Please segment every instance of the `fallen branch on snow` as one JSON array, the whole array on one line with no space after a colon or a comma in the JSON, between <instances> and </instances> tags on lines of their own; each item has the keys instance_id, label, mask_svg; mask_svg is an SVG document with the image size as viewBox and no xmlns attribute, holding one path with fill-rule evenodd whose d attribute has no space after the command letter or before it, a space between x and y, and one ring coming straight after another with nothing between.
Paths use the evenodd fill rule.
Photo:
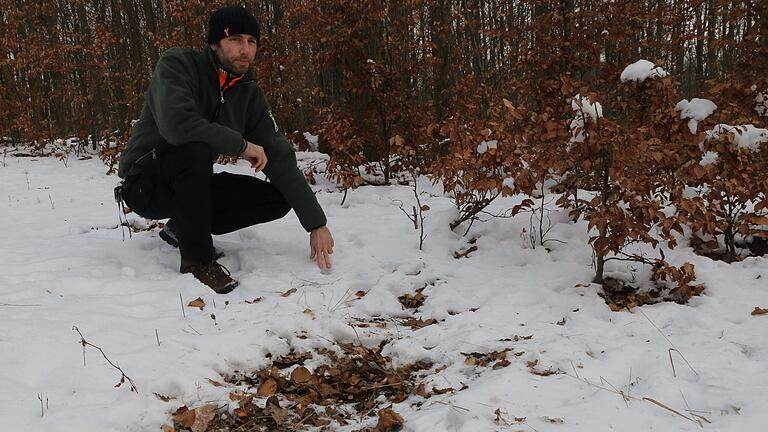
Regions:
<instances>
[{"instance_id":1,"label":"fallen branch on snow","mask_svg":"<svg viewBox=\"0 0 768 432\"><path fill-rule=\"evenodd\" d=\"M85 347L90 346L100 351L100 352L107 362L114 368L118 370L121 374L120 381L113 387L117 388L124 384L126 380L128 381L130 386L130 390L138 394L138 390L133 381L130 377L126 375L122 369L117 365L112 362L106 355L103 349L86 341L84 337L80 331L76 326L73 326L73 330L79 334L81 338L80 343L83 347L83 351L84 365L85 367Z\"/></svg>"}]
</instances>

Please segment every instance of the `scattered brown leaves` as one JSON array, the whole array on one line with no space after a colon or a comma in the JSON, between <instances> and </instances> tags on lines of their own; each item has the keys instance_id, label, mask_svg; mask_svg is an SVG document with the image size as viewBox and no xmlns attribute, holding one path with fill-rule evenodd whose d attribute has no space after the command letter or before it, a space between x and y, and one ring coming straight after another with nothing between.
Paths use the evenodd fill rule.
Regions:
<instances>
[{"instance_id":1,"label":"scattered brown leaves","mask_svg":"<svg viewBox=\"0 0 768 432\"><path fill-rule=\"evenodd\" d=\"M414 294L408 293L398 297L399 302L406 308L411 308L416 309L422 306L427 298L428 297L421 292L425 289L421 288L416 290Z\"/></svg>"},{"instance_id":2,"label":"scattered brown leaves","mask_svg":"<svg viewBox=\"0 0 768 432\"><path fill-rule=\"evenodd\" d=\"M684 304L693 296L700 295L704 290L703 284L694 286L686 284L676 287L670 290L659 287L646 291L640 291L635 287L630 285L624 281L606 277L602 286L602 291L598 293L605 301L609 308L614 312L618 312L624 310L631 310L636 307L648 304L655 304L661 302L675 302L680 304Z\"/></svg>"},{"instance_id":3,"label":"scattered brown leaves","mask_svg":"<svg viewBox=\"0 0 768 432\"><path fill-rule=\"evenodd\" d=\"M766 309L759 307L755 307L753 311L752 310L751 315L755 316L760 315L764 315L768 314L768 309Z\"/></svg>"},{"instance_id":4,"label":"scattered brown leaves","mask_svg":"<svg viewBox=\"0 0 768 432\"><path fill-rule=\"evenodd\" d=\"M228 377L226 382L256 390L230 392L230 399L240 404L231 415L224 410L215 417L212 430L234 430L242 426L244 430L265 431L304 430L308 427L324 427L335 421L342 425L378 414L378 422L373 431L394 431L402 427L403 418L390 407L381 407L381 397L385 398L388 404L403 402L412 394L428 398L430 394L423 383L416 385L416 372L432 368L430 363L419 362L396 368L391 367L391 360L381 354L384 343L376 347L367 347L345 343L337 343L338 351L322 349L317 352L328 360L310 370L303 366L294 367L289 374L285 369L313 357L310 353L292 353L274 360L272 365L247 375ZM174 415L173 420L177 429L187 430L195 421L198 412L184 408ZM253 399L268 398L261 408Z\"/></svg>"},{"instance_id":5,"label":"scattered brown leaves","mask_svg":"<svg viewBox=\"0 0 768 432\"><path fill-rule=\"evenodd\" d=\"M437 319L432 318L424 320L420 319L412 318L401 321L402 324L409 327L413 329L420 329L438 323Z\"/></svg>"},{"instance_id":6,"label":"scattered brown leaves","mask_svg":"<svg viewBox=\"0 0 768 432\"><path fill-rule=\"evenodd\" d=\"M273 366L277 367L281 369L287 368L296 365L302 365L307 360L312 359L313 355L309 352L292 352L273 360Z\"/></svg>"},{"instance_id":7,"label":"scattered brown leaves","mask_svg":"<svg viewBox=\"0 0 768 432\"><path fill-rule=\"evenodd\" d=\"M184 406L180 407L173 415L174 427L182 427L187 428L193 432L204 432L216 415L217 407L216 405L209 404L191 410Z\"/></svg>"},{"instance_id":8,"label":"scattered brown leaves","mask_svg":"<svg viewBox=\"0 0 768 432\"><path fill-rule=\"evenodd\" d=\"M526 364L529 369L529 373L540 376L548 376L561 373L561 371L557 370L553 370L551 367L544 370L537 368L538 363L539 363L538 359L534 359L536 360L528 361Z\"/></svg>"},{"instance_id":9,"label":"scattered brown leaves","mask_svg":"<svg viewBox=\"0 0 768 432\"><path fill-rule=\"evenodd\" d=\"M472 366L477 366L486 367L493 363L495 365L507 359L507 353L512 349L506 349L502 351L496 351L485 353L474 352L470 353L461 353L465 358L465 364ZM498 367L506 367L507 364Z\"/></svg>"}]
</instances>

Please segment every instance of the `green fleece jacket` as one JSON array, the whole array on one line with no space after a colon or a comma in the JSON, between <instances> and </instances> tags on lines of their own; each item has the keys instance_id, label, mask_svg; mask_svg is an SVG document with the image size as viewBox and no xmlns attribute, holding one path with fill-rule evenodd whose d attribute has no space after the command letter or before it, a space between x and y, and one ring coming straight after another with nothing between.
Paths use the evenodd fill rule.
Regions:
<instances>
[{"instance_id":1,"label":"green fleece jacket","mask_svg":"<svg viewBox=\"0 0 768 432\"><path fill-rule=\"evenodd\" d=\"M303 227L308 231L326 224L326 218L304 176L298 168L292 146L280 132L272 116L264 94L256 84L250 72L226 92L220 92L213 52L209 49L200 50L173 48L164 52L156 66L139 120L134 124L131 138L120 158L118 175L122 178L138 174L151 160L168 152L175 146L180 146L190 142L204 142L211 147L213 161L218 154L234 156L244 151L244 139L263 147L268 159L264 172L270 181L284 196L297 215Z\"/></svg>"}]
</instances>

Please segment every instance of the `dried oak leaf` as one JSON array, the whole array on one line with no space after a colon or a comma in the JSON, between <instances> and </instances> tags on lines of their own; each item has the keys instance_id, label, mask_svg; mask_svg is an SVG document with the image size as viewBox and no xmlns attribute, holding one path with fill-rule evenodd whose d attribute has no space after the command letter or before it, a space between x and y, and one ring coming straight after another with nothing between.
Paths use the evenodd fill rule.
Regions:
<instances>
[{"instance_id":1,"label":"dried oak leaf","mask_svg":"<svg viewBox=\"0 0 768 432\"><path fill-rule=\"evenodd\" d=\"M167 402L174 398L157 393L153 393L154 396L158 399L164 402Z\"/></svg>"},{"instance_id":2,"label":"dried oak leaf","mask_svg":"<svg viewBox=\"0 0 768 432\"><path fill-rule=\"evenodd\" d=\"M240 401L250 396L252 399L252 396L247 393L240 391L231 391L228 396L231 401Z\"/></svg>"},{"instance_id":3,"label":"dried oak leaf","mask_svg":"<svg viewBox=\"0 0 768 432\"><path fill-rule=\"evenodd\" d=\"M477 251L478 247L474 245L463 251L454 251L454 258L456 259L465 258L469 258L471 253Z\"/></svg>"},{"instance_id":4,"label":"dried oak leaf","mask_svg":"<svg viewBox=\"0 0 768 432\"><path fill-rule=\"evenodd\" d=\"M379 419L377 424L372 432L390 432L399 430L403 424L403 418L391 408L384 408L378 412Z\"/></svg>"},{"instance_id":5,"label":"dried oak leaf","mask_svg":"<svg viewBox=\"0 0 768 432\"><path fill-rule=\"evenodd\" d=\"M273 395L266 400L266 408L269 412L272 417L278 425L284 424L290 415L289 410L280 407L279 401L277 397Z\"/></svg>"},{"instance_id":6,"label":"dried oak leaf","mask_svg":"<svg viewBox=\"0 0 768 432\"><path fill-rule=\"evenodd\" d=\"M281 369L289 367L295 365L305 363L303 362L312 358L312 354L309 352L300 352L302 353L291 352L291 353L284 355L273 361L273 366L277 367Z\"/></svg>"},{"instance_id":7,"label":"dried oak leaf","mask_svg":"<svg viewBox=\"0 0 768 432\"><path fill-rule=\"evenodd\" d=\"M426 387L424 383L420 383L413 392L413 394L426 398L430 397L428 391L427 393Z\"/></svg>"},{"instance_id":8,"label":"dried oak leaf","mask_svg":"<svg viewBox=\"0 0 768 432\"><path fill-rule=\"evenodd\" d=\"M424 320L420 319L410 318L403 321L402 320L402 324L413 329L419 329L435 324L437 324L437 320L433 318L428 319Z\"/></svg>"},{"instance_id":9,"label":"dried oak leaf","mask_svg":"<svg viewBox=\"0 0 768 432\"><path fill-rule=\"evenodd\" d=\"M281 293L281 297L287 297L296 292L297 290L296 288L292 288L283 293Z\"/></svg>"},{"instance_id":10,"label":"dried oak leaf","mask_svg":"<svg viewBox=\"0 0 768 432\"><path fill-rule=\"evenodd\" d=\"M277 391L278 387L277 381L271 378L262 383L259 387L257 391L257 396L262 397L270 396L274 395Z\"/></svg>"},{"instance_id":11,"label":"dried oak leaf","mask_svg":"<svg viewBox=\"0 0 768 432\"><path fill-rule=\"evenodd\" d=\"M321 427L330 425L332 421L327 418L323 418L317 417L313 419L313 425L317 427Z\"/></svg>"},{"instance_id":12,"label":"dried oak leaf","mask_svg":"<svg viewBox=\"0 0 768 432\"><path fill-rule=\"evenodd\" d=\"M209 383L213 385L215 387L223 387L224 385L223 383L213 380L209 378L207 379L209 382Z\"/></svg>"},{"instance_id":13,"label":"dried oak leaf","mask_svg":"<svg viewBox=\"0 0 768 432\"><path fill-rule=\"evenodd\" d=\"M194 424L196 413L194 410L189 410L187 406L182 406L177 409L177 411L173 414L172 418L175 423L187 428L190 428Z\"/></svg>"},{"instance_id":14,"label":"dried oak leaf","mask_svg":"<svg viewBox=\"0 0 768 432\"><path fill-rule=\"evenodd\" d=\"M202 298L198 296L198 298L192 301L188 304L188 307L195 307L201 309L199 310L203 310L206 305Z\"/></svg>"},{"instance_id":15,"label":"dried oak leaf","mask_svg":"<svg viewBox=\"0 0 768 432\"><path fill-rule=\"evenodd\" d=\"M165 424L161 426L161 432L175 432L175 427L171 425Z\"/></svg>"},{"instance_id":16,"label":"dried oak leaf","mask_svg":"<svg viewBox=\"0 0 768 432\"><path fill-rule=\"evenodd\" d=\"M196 415L195 416L194 422L191 427L192 432L204 432L207 430L210 423L216 415L217 406L213 404L209 404L195 409L194 411Z\"/></svg>"},{"instance_id":17,"label":"dried oak leaf","mask_svg":"<svg viewBox=\"0 0 768 432\"><path fill-rule=\"evenodd\" d=\"M290 380L295 384L304 384L310 382L312 379L312 375L307 368L301 366L294 369L291 374Z\"/></svg>"},{"instance_id":18,"label":"dried oak leaf","mask_svg":"<svg viewBox=\"0 0 768 432\"><path fill-rule=\"evenodd\" d=\"M510 365L510 361L506 359L502 359L494 364L492 367L492 369L497 369L504 368Z\"/></svg>"},{"instance_id":19,"label":"dried oak leaf","mask_svg":"<svg viewBox=\"0 0 768 432\"><path fill-rule=\"evenodd\" d=\"M766 309L759 307L755 307L753 311L752 310L751 315L755 316L760 315L764 315L768 314L768 309Z\"/></svg>"}]
</instances>

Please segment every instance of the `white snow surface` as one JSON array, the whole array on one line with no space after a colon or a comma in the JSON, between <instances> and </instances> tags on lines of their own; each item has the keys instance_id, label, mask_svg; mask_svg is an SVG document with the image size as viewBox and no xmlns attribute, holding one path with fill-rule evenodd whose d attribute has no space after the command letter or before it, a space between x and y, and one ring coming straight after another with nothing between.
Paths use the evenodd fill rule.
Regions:
<instances>
[{"instance_id":1,"label":"white snow surface","mask_svg":"<svg viewBox=\"0 0 768 432\"><path fill-rule=\"evenodd\" d=\"M696 134L697 130L698 122L703 121L717 109L717 106L711 100L696 98L692 98L690 102L686 99L681 101L675 106L675 110L680 112L680 119L690 119L688 125L692 134Z\"/></svg>"},{"instance_id":2,"label":"white snow surface","mask_svg":"<svg viewBox=\"0 0 768 432\"><path fill-rule=\"evenodd\" d=\"M713 163L716 163L719 159L719 154L716 152L712 151L709 151L705 152L701 159L699 163L702 166L707 166Z\"/></svg>"},{"instance_id":3,"label":"white snow surface","mask_svg":"<svg viewBox=\"0 0 768 432\"><path fill-rule=\"evenodd\" d=\"M620 75L621 82L633 81L640 82L647 80L645 79L661 78L665 77L669 74L663 68L654 64L654 63L647 60L641 59L625 68Z\"/></svg>"},{"instance_id":4,"label":"white snow surface","mask_svg":"<svg viewBox=\"0 0 768 432\"><path fill-rule=\"evenodd\" d=\"M742 149L754 151L758 150L761 143L768 142L768 129L762 128L757 128L751 124L737 126L733 126L721 123L714 126L712 130L706 131L706 136L711 139L723 134L728 134L730 141Z\"/></svg>"},{"instance_id":5,"label":"white snow surface","mask_svg":"<svg viewBox=\"0 0 768 432\"><path fill-rule=\"evenodd\" d=\"M686 305L664 303L620 313L611 312L589 282L593 276L585 222L573 223L560 211L552 212L549 249L531 247L524 234L530 231L529 215L475 223L468 236L477 237L477 252L456 260L452 253L468 246L466 239L448 230L447 224L456 213L450 198L424 178L419 181L422 203L427 205L425 250L418 251L418 234L397 203L413 204L413 190L407 186L364 187L350 192L341 207L342 194L324 183L315 186L336 241L333 271L322 275L308 259L308 237L292 213L281 220L214 238L216 246L227 254L222 261L242 283L231 295L216 295L189 275L178 274L179 253L159 239L156 230L141 232L123 240L111 192L116 180L98 160L70 160L67 165L50 158L18 158L8 155L0 164L1 188L0 310L3 315L0 337L0 429L7 431L157 431L179 405L228 404L231 387L215 387L208 379L222 381L220 374L270 365L268 356L332 346L334 340L374 345L389 338L384 351L397 365L424 359L436 363L425 379L426 389L452 387L457 391L424 399L416 395L393 406L405 419L404 431L759 431L768 423L768 316L750 316L754 306L768 307L768 259L757 256L731 265L694 255L687 246L665 252L668 262L692 262L707 292ZM509 349L510 366L498 369L466 365L462 353L482 352ZM98 346L135 381L139 393L130 392L128 382L115 389L120 376L94 348L80 346L76 325L90 343ZM647 269L613 261L606 270L624 279L647 278ZM396 297L423 287L427 300L417 312L402 309ZM414 331L397 323L397 319L411 316L437 319L440 323ZM691 418L694 413L710 420L702 427L642 398L653 399ZM354 318L384 318L387 327L350 328ZM520 202L523 197L499 199L489 211L502 211ZM185 304L200 296L207 304L204 310L180 306L180 295ZM334 429L349 432L376 424L372 419ZM560 372L549 376L533 375L526 364L537 360L536 369ZM242 164L218 168L247 174L250 168ZM510 425L494 423L496 408ZM318 355L306 365L311 370L321 359ZM361 299L353 295L360 289L368 293ZM153 393L174 398L161 402ZM280 296L291 288L298 290L290 296ZM244 303L259 297L265 300L254 304ZM144 221L130 213L131 221ZM532 339L514 341L516 335Z\"/></svg>"},{"instance_id":6,"label":"white snow surface","mask_svg":"<svg viewBox=\"0 0 768 432\"><path fill-rule=\"evenodd\" d=\"M303 135L309 144L310 146L310 150L314 152L318 151L319 141L319 136L317 135L313 135L312 133L308 132L304 132Z\"/></svg>"}]
</instances>

